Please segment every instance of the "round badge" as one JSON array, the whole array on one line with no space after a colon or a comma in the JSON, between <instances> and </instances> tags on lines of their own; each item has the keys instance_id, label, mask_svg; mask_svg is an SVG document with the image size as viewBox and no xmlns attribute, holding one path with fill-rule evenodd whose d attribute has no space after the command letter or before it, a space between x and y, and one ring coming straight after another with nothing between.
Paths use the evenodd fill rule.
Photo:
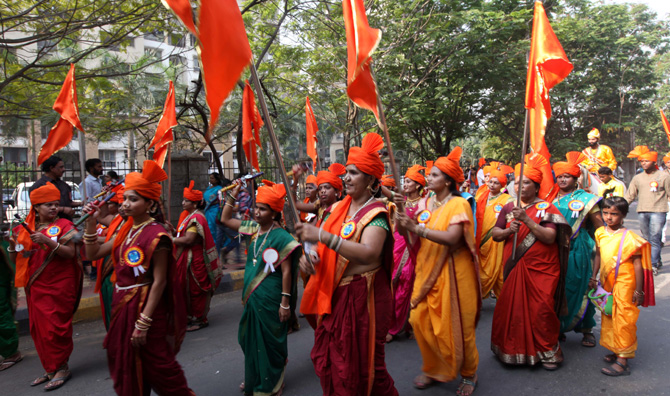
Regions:
<instances>
[{"instance_id":1,"label":"round badge","mask_svg":"<svg viewBox=\"0 0 670 396\"><path fill-rule=\"evenodd\" d=\"M542 211L548 209L550 205L548 202L540 202L536 204L536 209Z\"/></svg>"},{"instance_id":2,"label":"round badge","mask_svg":"<svg viewBox=\"0 0 670 396\"><path fill-rule=\"evenodd\" d=\"M141 265L144 259L144 254L142 250L138 247L132 247L127 249L125 253L125 260L128 265L132 267L137 267Z\"/></svg>"},{"instance_id":3,"label":"round badge","mask_svg":"<svg viewBox=\"0 0 670 396\"><path fill-rule=\"evenodd\" d=\"M345 239L349 239L354 233L356 229L356 224L352 221L345 223L341 231L341 237Z\"/></svg>"},{"instance_id":4,"label":"round badge","mask_svg":"<svg viewBox=\"0 0 670 396\"><path fill-rule=\"evenodd\" d=\"M183 221L182 224L180 224L178 228L178 232L180 232L184 229L185 225L185 224Z\"/></svg>"},{"instance_id":5,"label":"round badge","mask_svg":"<svg viewBox=\"0 0 670 396\"><path fill-rule=\"evenodd\" d=\"M569 209L573 211L578 212L582 211L584 209L585 205L584 203L578 200L573 200L569 202L568 207Z\"/></svg>"},{"instance_id":6,"label":"round badge","mask_svg":"<svg viewBox=\"0 0 670 396\"><path fill-rule=\"evenodd\" d=\"M56 236L60 233L61 229L60 227L56 226L51 226L47 231L47 235L51 237Z\"/></svg>"},{"instance_id":7,"label":"round badge","mask_svg":"<svg viewBox=\"0 0 670 396\"><path fill-rule=\"evenodd\" d=\"M417 218L418 222L423 224L427 223L430 219L431 215L431 213L428 209L424 210L419 214Z\"/></svg>"},{"instance_id":8,"label":"round badge","mask_svg":"<svg viewBox=\"0 0 670 396\"><path fill-rule=\"evenodd\" d=\"M24 250L24 246L21 244L16 244L15 246L15 250L16 252L20 252Z\"/></svg>"},{"instance_id":9,"label":"round badge","mask_svg":"<svg viewBox=\"0 0 670 396\"><path fill-rule=\"evenodd\" d=\"M653 181L650 183L650 187L655 188L657 188L659 184L658 183L657 181Z\"/></svg>"},{"instance_id":10,"label":"round badge","mask_svg":"<svg viewBox=\"0 0 670 396\"><path fill-rule=\"evenodd\" d=\"M503 207L504 206L500 204L496 204L494 207L494 212L496 213L500 213Z\"/></svg>"}]
</instances>

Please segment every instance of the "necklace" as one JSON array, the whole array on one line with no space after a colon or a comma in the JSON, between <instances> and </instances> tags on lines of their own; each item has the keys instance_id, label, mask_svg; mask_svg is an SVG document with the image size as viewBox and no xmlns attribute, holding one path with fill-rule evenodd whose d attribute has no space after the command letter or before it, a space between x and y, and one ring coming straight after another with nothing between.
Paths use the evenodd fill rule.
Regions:
<instances>
[{"instance_id":1,"label":"necklace","mask_svg":"<svg viewBox=\"0 0 670 396\"><path fill-rule=\"evenodd\" d=\"M147 225L153 222L153 218L151 218L146 221L142 223L137 225L133 225L131 230L129 233L127 238L125 242L128 243L128 241L132 242L140 233L143 228Z\"/></svg>"},{"instance_id":2,"label":"necklace","mask_svg":"<svg viewBox=\"0 0 670 396\"><path fill-rule=\"evenodd\" d=\"M487 205L493 200L497 199L502 193L502 191L499 191L497 194L493 195L489 195L488 199L487 200Z\"/></svg>"},{"instance_id":3,"label":"necklace","mask_svg":"<svg viewBox=\"0 0 670 396\"><path fill-rule=\"evenodd\" d=\"M452 195L449 193L442 201L438 201L437 198L436 194L435 196L435 198L432 202L434 209L441 207L444 203L448 202Z\"/></svg>"},{"instance_id":4,"label":"necklace","mask_svg":"<svg viewBox=\"0 0 670 396\"><path fill-rule=\"evenodd\" d=\"M353 215L348 218L352 219L355 218L358 213L369 203L376 197L372 196L355 212L354 213Z\"/></svg>"},{"instance_id":5,"label":"necklace","mask_svg":"<svg viewBox=\"0 0 670 396\"><path fill-rule=\"evenodd\" d=\"M576 188L575 190L574 190L569 194L570 199L572 199L577 190ZM567 196L568 196L568 194L563 194L565 195L558 196L557 199L559 199L559 200Z\"/></svg>"},{"instance_id":6,"label":"necklace","mask_svg":"<svg viewBox=\"0 0 670 396\"><path fill-rule=\"evenodd\" d=\"M257 232L256 237L254 241L253 252L253 260L252 258L253 266L255 267L257 263L257 258L265 243L267 239L269 234L272 230L274 226L274 222L273 222L270 228L266 233L265 231L265 236L263 241L260 246L261 247L257 249L257 242L260 236L260 232L261 230L260 225Z\"/></svg>"},{"instance_id":7,"label":"necklace","mask_svg":"<svg viewBox=\"0 0 670 396\"><path fill-rule=\"evenodd\" d=\"M624 228L622 227L621 227L616 230L613 230L615 231L611 233L608 231L612 229L608 226L605 229L605 231L608 236L612 236L616 234Z\"/></svg>"}]
</instances>

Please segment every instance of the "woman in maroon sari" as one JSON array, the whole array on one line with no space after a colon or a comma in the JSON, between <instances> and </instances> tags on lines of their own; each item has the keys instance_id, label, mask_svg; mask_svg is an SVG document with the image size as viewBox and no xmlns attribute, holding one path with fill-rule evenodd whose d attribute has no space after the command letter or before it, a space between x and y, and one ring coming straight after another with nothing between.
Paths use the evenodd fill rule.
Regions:
<instances>
[{"instance_id":1,"label":"woman in maroon sari","mask_svg":"<svg viewBox=\"0 0 670 396\"><path fill-rule=\"evenodd\" d=\"M15 287L25 287L29 315L30 331L38 355L46 373L32 382L30 386L36 386L46 382L45 390L49 391L62 387L71 377L68 365L69 357L73 350L72 329L72 319L78 305L81 294L82 280L82 272L75 259L75 248L71 238L77 233L71 221L57 217L59 209L60 192L51 182L30 192L30 198L32 207L25 221L31 232L19 226L14 229L14 233L18 234L17 241L10 241L9 256L16 264Z\"/></svg>"},{"instance_id":2,"label":"woman in maroon sari","mask_svg":"<svg viewBox=\"0 0 670 396\"><path fill-rule=\"evenodd\" d=\"M93 237L97 212L87 220L84 238L87 258L96 259L112 253L116 277L115 292L113 297L111 322L104 346L107 350L110 371L116 393L123 396L149 395L152 390L160 395L194 395L189 388L182 369L175 357L185 333L186 317L182 291L176 290L175 265L172 240L164 226L156 221L152 216L160 217L157 202L160 198L161 188L160 182L168 178L165 173L154 161L145 161L142 174L134 172L126 176L123 210L129 217L114 240L99 246ZM91 210L90 204L85 210Z\"/></svg>"},{"instance_id":3,"label":"woman in maroon sari","mask_svg":"<svg viewBox=\"0 0 670 396\"><path fill-rule=\"evenodd\" d=\"M550 203L539 199L537 195L542 178L540 168L547 163L546 159L537 153L527 158L522 183L520 183L520 164L515 169L515 186L520 186L521 208L515 207L515 203L507 203L501 211L491 237L497 242L505 241L503 257L504 267L503 271L504 282L502 292L496 305L493 318L491 342L491 349L503 363L517 365L534 365L540 362L546 370L556 370L564 358L558 341L560 325L558 317L565 307L564 278L569 249L570 228L558 209ZM515 232L517 236L517 244L514 248Z\"/></svg>"}]
</instances>

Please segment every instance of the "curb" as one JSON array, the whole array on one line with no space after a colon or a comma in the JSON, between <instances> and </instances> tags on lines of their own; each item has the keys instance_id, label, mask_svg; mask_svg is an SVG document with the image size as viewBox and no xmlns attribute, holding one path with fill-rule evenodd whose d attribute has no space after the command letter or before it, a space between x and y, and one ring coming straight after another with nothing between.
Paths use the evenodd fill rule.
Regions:
<instances>
[{"instance_id":1,"label":"curb","mask_svg":"<svg viewBox=\"0 0 670 396\"><path fill-rule=\"evenodd\" d=\"M78 309L73 318L73 323L89 322L101 319L102 316L99 297L97 294L90 297L82 298L79 305ZM231 292L243 289L244 279L244 269L229 272L224 274L218 287L214 294L219 294ZM15 314L15 321L18 322L19 335L30 335L28 308L20 308Z\"/></svg>"}]
</instances>

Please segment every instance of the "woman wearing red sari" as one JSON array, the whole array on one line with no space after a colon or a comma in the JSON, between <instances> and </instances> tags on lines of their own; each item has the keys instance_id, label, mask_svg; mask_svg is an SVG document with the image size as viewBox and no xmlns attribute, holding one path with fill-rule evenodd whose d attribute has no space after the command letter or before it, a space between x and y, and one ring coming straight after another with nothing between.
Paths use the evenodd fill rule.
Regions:
<instances>
[{"instance_id":1,"label":"woman wearing red sari","mask_svg":"<svg viewBox=\"0 0 670 396\"><path fill-rule=\"evenodd\" d=\"M493 241L505 242L503 256L503 270L504 284L494 311L491 341L491 349L503 363L517 365L534 365L540 362L546 370L556 370L564 358L558 341L560 325L558 316L565 307L564 278L569 248L570 228L558 209L550 203L537 198L542 176L541 167L547 164L547 160L539 154L527 156L522 183L520 180L520 163L515 170L515 186L520 186L521 207L517 208L513 202L506 204L502 209L492 233ZM515 232L517 236L516 250L514 244Z\"/></svg>"},{"instance_id":2,"label":"woman wearing red sari","mask_svg":"<svg viewBox=\"0 0 670 396\"><path fill-rule=\"evenodd\" d=\"M177 275L184 283L186 289L187 307L189 319L189 326L186 331L196 331L208 326L207 316L211 299L221 279L222 273L218 260L218 254L214 240L208 226L207 220L203 213L198 210L203 198L203 192L193 189L195 183L192 179L188 188L184 188L182 205L184 210L181 214L179 219L176 237L173 242L176 250L175 254L177 261Z\"/></svg>"},{"instance_id":3,"label":"woman wearing red sari","mask_svg":"<svg viewBox=\"0 0 670 396\"><path fill-rule=\"evenodd\" d=\"M25 287L28 308L31 334L40 360L45 370L45 374L33 381L30 386L36 386L46 382L45 391L54 390L64 385L71 376L68 366L68 360L73 348L72 331L72 319L78 305L82 288L82 271L75 260L75 248L72 238L77 233L71 221L58 217L60 192L53 184L49 183L30 192L31 209L25 221L31 232L18 225L14 230L18 236L16 241L11 241L9 250L10 258L16 262L15 287Z\"/></svg>"},{"instance_id":4,"label":"woman wearing red sari","mask_svg":"<svg viewBox=\"0 0 670 396\"><path fill-rule=\"evenodd\" d=\"M161 217L158 207L161 191L160 182L167 179L167 174L154 162L149 160L144 162L142 174L134 172L127 175L122 209L128 218L115 239L100 246L90 235L94 233L96 212L88 219L84 236L87 258L96 259L112 253L116 277L115 292L113 297L111 323L103 345L107 350L108 362L116 393L123 396L149 395L151 390L160 395L195 395L189 388L182 369L175 358L185 334L186 316L182 292L176 290L175 265L172 240L166 229L152 216ZM91 210L90 204L84 209Z\"/></svg>"}]
</instances>

